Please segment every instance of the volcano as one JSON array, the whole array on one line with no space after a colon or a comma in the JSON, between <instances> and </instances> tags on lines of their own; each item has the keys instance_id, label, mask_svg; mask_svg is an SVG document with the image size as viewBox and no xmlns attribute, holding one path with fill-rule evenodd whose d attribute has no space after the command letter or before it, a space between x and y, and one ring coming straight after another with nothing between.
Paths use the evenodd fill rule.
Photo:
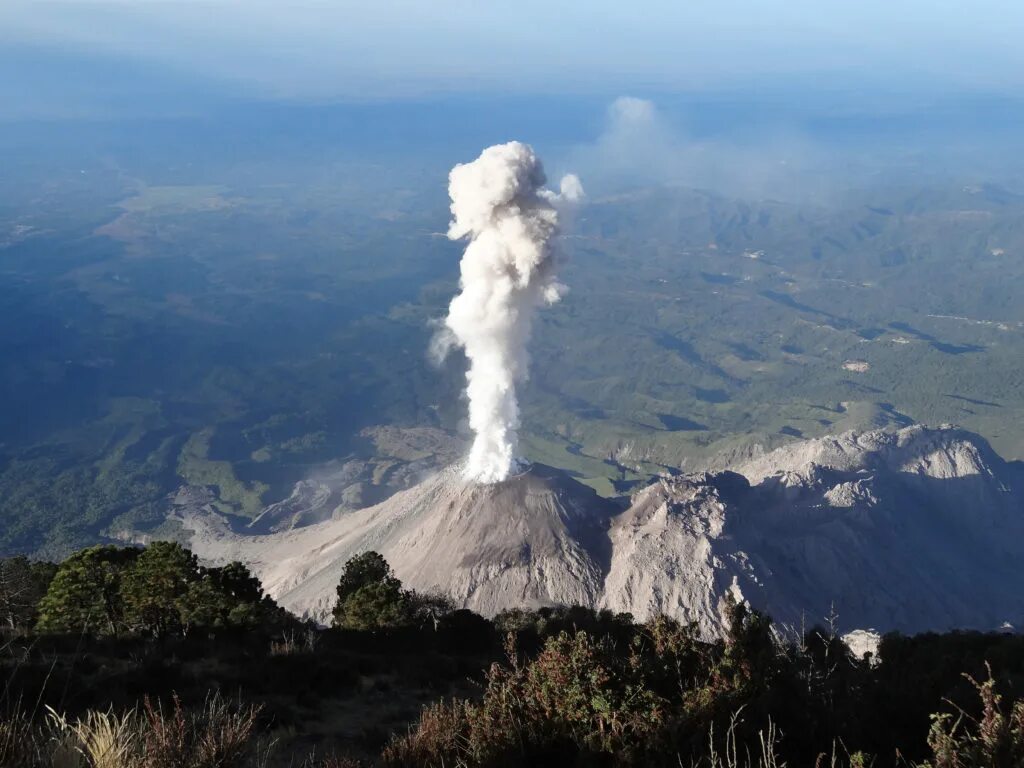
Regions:
<instances>
[{"instance_id":1,"label":"volcano","mask_svg":"<svg viewBox=\"0 0 1024 768\"><path fill-rule=\"evenodd\" d=\"M236 559L250 564L261 578L267 591L292 612L320 621L329 621L336 587L347 559L368 549L382 553L405 584L423 592L447 594L460 605L490 616L505 608L568 604L595 605L600 598L611 555L608 528L623 506L603 498L565 472L536 463L520 474L490 485L464 480L461 465L452 465L419 485L398 493L382 503L317 524L264 536L235 535L223 519L192 514L184 522L195 531L192 544L205 559L221 562Z\"/></svg>"},{"instance_id":2,"label":"volcano","mask_svg":"<svg viewBox=\"0 0 1024 768\"><path fill-rule=\"evenodd\" d=\"M237 559L252 565L270 594L291 611L326 623L342 570L349 557L370 549L383 554L406 585L419 591L447 594L458 604L488 616L510 608L576 604L632 613L640 621L661 613L698 624L705 637L722 633L724 597L731 595L771 614L780 624L797 627L837 615L838 628L917 631L963 628L991 629L1024 623L1024 475L1020 462L1005 462L980 437L953 427L933 429L916 425L892 431L855 432L796 442L724 471L663 477L636 493L628 504L602 498L565 472L539 465L497 484L468 483L456 464L376 505L320 523L261 536L232 531L227 520L206 508L178 516L199 556L214 563Z\"/></svg>"}]
</instances>

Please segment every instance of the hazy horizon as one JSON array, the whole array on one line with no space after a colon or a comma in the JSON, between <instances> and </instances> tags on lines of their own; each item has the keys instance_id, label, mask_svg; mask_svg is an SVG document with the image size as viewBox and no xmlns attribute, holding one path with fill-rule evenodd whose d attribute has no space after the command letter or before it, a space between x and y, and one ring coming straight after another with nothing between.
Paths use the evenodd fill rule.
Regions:
<instances>
[{"instance_id":1,"label":"hazy horizon","mask_svg":"<svg viewBox=\"0 0 1024 768\"><path fill-rule=\"evenodd\" d=\"M85 0L31 2L9 0L0 7L0 56L10 76L2 87L3 118L97 116L177 109L201 111L225 99L297 103L357 103L433 99L470 94L613 96L626 92L641 95L791 90L832 95L838 110L847 102L863 110L879 97L894 107L906 99L940 99L951 94L1020 98L1024 93L1024 55L1012 31L1024 25L1024 7L1002 2L974 3L969 12L955 3L904 2L897 8L877 0L850 6L823 6L803 0L783 4L740 2L697 7L660 2L567 4L555 7L530 0L502 10L464 2L321 3L288 4L203 0L182 3Z\"/></svg>"}]
</instances>

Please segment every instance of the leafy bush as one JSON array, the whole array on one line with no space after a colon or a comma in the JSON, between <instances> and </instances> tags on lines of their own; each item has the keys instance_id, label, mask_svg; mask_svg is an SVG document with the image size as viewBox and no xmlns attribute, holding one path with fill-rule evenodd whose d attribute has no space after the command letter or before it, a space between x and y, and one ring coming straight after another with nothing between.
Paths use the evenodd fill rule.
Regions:
<instances>
[{"instance_id":1,"label":"leafy bush","mask_svg":"<svg viewBox=\"0 0 1024 768\"><path fill-rule=\"evenodd\" d=\"M966 676L976 691L982 705L981 718L974 718L961 710L957 716L947 713L933 715L933 722L928 737L928 743L933 755L933 768L1021 768L1024 764L1024 700L1014 701L1008 713L1003 711L1002 698L995 690L995 683L989 667L987 680L980 683L970 676Z\"/></svg>"},{"instance_id":2,"label":"leafy bush","mask_svg":"<svg viewBox=\"0 0 1024 768\"><path fill-rule=\"evenodd\" d=\"M620 765L779 766L777 746L783 735L772 719L773 708L785 719L790 712L771 697L795 667L772 635L769 619L734 602L728 606L730 626L726 639L713 643L700 640L696 625L684 625L662 616L640 626L631 624L626 644L616 637L624 627L623 618L603 617L611 634L595 636L587 632L563 630L547 638L537 656L523 658L514 648L515 633L509 632L508 663L491 666L481 700L444 702L426 707L416 728L390 742L382 757L387 766L467 765L492 767L531 764ZM515 626L519 633L536 629L538 617L523 613L502 617L506 627ZM806 701L797 697L788 706L800 708Z\"/></svg>"},{"instance_id":3,"label":"leafy bush","mask_svg":"<svg viewBox=\"0 0 1024 768\"><path fill-rule=\"evenodd\" d=\"M442 764L513 765L579 753L605 753L623 761L653 745L666 720L667 702L648 688L637 656L618 654L608 639L598 640L585 633L562 632L548 639L541 653L530 662L521 660L510 642L508 665L494 664L487 674L484 696L478 704L466 701L436 704L425 711L417 729L391 743L382 757L388 765L438 765Z\"/></svg>"}]
</instances>

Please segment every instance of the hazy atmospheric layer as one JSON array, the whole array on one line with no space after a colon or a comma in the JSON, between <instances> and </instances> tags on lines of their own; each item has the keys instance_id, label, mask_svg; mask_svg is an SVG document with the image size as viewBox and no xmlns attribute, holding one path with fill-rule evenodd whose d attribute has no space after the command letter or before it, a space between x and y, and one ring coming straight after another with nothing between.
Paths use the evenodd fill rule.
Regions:
<instances>
[{"instance_id":1,"label":"hazy atmospheric layer","mask_svg":"<svg viewBox=\"0 0 1024 768\"><path fill-rule=\"evenodd\" d=\"M520 420L515 386L526 379L528 360L526 348L536 307L557 302L565 289L556 280L550 244L558 225L557 201L578 199L583 190L575 175L563 178L560 195L543 189L546 180L541 163L530 146L512 142L487 148L474 162L458 165L450 172L449 191L453 218L447 236L453 240L470 239L460 265L460 292L451 302L438 348L442 354L453 345L463 348L469 361L466 392L469 403L469 424L475 435L463 475L470 480L487 483L505 480L518 465L517 432Z\"/></svg>"}]
</instances>

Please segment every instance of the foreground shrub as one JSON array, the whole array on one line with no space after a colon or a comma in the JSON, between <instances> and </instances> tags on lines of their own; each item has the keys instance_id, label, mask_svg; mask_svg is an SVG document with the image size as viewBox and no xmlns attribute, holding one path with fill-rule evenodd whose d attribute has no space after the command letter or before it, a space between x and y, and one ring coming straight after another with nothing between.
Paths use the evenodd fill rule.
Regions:
<instances>
[{"instance_id":1,"label":"foreground shrub","mask_svg":"<svg viewBox=\"0 0 1024 768\"><path fill-rule=\"evenodd\" d=\"M147 697L144 701L145 725L143 729L144 757L141 765L147 768L233 768L247 765L255 750L254 735L260 708L252 706L232 707L218 695L212 695L202 709L191 713L184 710L177 696L172 697L172 706L165 712L160 702L154 703Z\"/></svg>"},{"instance_id":2,"label":"foreground shrub","mask_svg":"<svg viewBox=\"0 0 1024 768\"><path fill-rule=\"evenodd\" d=\"M447 702L427 707L413 731L390 742L383 755L385 764L396 766L506 766L534 764L624 766L656 765L697 766L776 765L781 730L772 720L777 715L792 723L808 714L816 687L794 686L792 659L773 638L769 619L735 602L728 605L730 624L726 639L715 642L702 641L697 628L661 616L623 636L620 617L592 615L611 631L598 637L588 632L563 630L548 637L535 657L523 661L511 640L536 620L526 613L504 615L501 622L517 631L509 634L508 662L490 667L481 700ZM560 615L539 618L561 621Z\"/></svg>"},{"instance_id":3,"label":"foreground shrub","mask_svg":"<svg viewBox=\"0 0 1024 768\"><path fill-rule=\"evenodd\" d=\"M995 690L995 683L989 667L987 680L981 683L965 675L976 690L982 705L981 719L972 718L962 711L956 717L947 713L934 715L927 742L933 753L933 768L1024 768L1024 699L1014 702L1008 714L1003 711L1002 698Z\"/></svg>"},{"instance_id":4,"label":"foreground shrub","mask_svg":"<svg viewBox=\"0 0 1024 768\"><path fill-rule=\"evenodd\" d=\"M664 722L666 702L647 688L635 656L618 655L609 641L595 639L585 633L562 633L549 639L540 654L529 663L522 663L512 646L508 648L509 664L494 664L487 674L483 699L478 703L458 701L433 705L425 710L415 730L391 742L382 756L388 765L510 764L556 759L556 755L582 752L613 754L622 762L642 743L652 743Z\"/></svg>"}]
</instances>

